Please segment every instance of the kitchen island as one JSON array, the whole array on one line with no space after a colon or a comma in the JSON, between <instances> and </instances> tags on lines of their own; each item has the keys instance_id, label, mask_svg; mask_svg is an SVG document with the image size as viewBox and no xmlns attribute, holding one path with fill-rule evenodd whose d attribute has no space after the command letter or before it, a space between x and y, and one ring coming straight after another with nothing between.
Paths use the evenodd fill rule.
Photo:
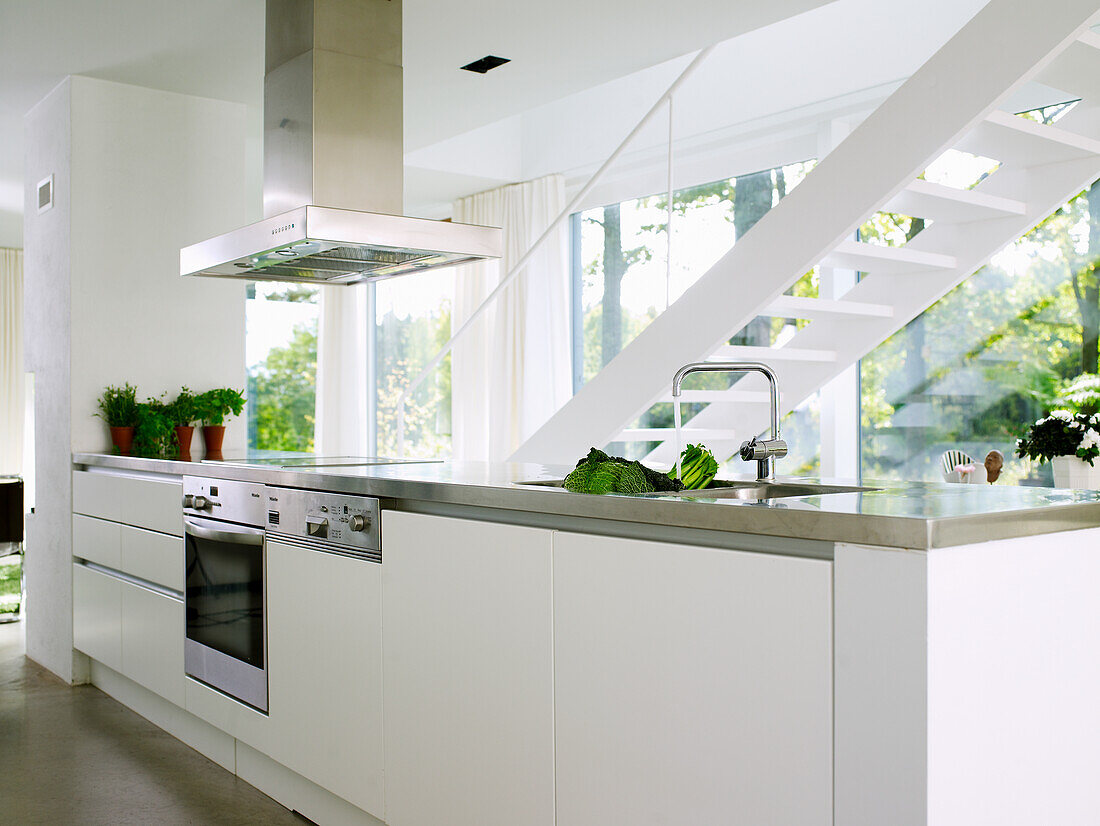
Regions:
<instances>
[{"instance_id":1,"label":"kitchen island","mask_svg":"<svg viewBox=\"0 0 1100 826\"><path fill-rule=\"evenodd\" d=\"M1100 625L1100 494L1049 489L865 482L876 490L756 501L652 496L583 496L528 483L562 478L568 468L440 463L285 468L251 461L192 463L75 453L74 465L74 622L76 647L91 657L93 682L273 796L319 822L438 824L773 823L778 824L1095 823L1100 801L1087 772L1098 763L1100 657L1093 640ZM160 602L164 645L123 610L145 585L178 590L183 561L177 511L183 475L379 497L382 501L382 562L377 595L369 602L356 590L363 561L325 571L303 550L292 567L268 557L269 714L262 714L184 676L173 646L182 633L182 602ZM130 557L94 558L116 525ZM140 570L159 553L161 578ZM114 611L114 571L124 593Z\"/></svg>"}]
</instances>

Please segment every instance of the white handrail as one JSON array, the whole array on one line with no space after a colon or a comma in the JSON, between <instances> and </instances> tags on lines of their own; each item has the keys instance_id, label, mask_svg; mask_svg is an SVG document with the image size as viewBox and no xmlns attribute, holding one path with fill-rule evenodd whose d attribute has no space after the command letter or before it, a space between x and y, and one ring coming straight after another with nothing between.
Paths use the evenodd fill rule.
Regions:
<instances>
[{"instance_id":1,"label":"white handrail","mask_svg":"<svg viewBox=\"0 0 1100 826\"><path fill-rule=\"evenodd\" d=\"M517 278L533 255L552 234L562 222L575 212L585 198L623 151L660 110L662 106L695 71L705 60L714 49L714 44L701 49L688 65L605 161L588 180L568 205L554 220L475 310L470 315L410 384L402 392L397 401L397 453L399 457L404 457L404 416L406 400L438 366L453 348L455 343L511 283Z\"/></svg>"}]
</instances>

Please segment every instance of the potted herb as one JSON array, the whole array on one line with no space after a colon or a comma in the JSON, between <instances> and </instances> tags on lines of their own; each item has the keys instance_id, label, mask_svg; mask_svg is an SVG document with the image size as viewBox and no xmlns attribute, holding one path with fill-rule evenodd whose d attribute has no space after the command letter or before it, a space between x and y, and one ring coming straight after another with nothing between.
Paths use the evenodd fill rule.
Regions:
<instances>
[{"instance_id":1,"label":"potted herb","mask_svg":"<svg viewBox=\"0 0 1100 826\"><path fill-rule=\"evenodd\" d=\"M224 421L228 415L238 416L242 412L245 401L242 392L227 388L208 390L195 398L195 417L201 421L207 457L220 459L225 430Z\"/></svg>"},{"instance_id":2,"label":"potted herb","mask_svg":"<svg viewBox=\"0 0 1100 826\"><path fill-rule=\"evenodd\" d=\"M175 400L166 405L166 413L174 430L180 460L191 461L190 450L194 428L191 423L198 417L196 411L196 398L187 387L182 387Z\"/></svg>"},{"instance_id":3,"label":"potted herb","mask_svg":"<svg viewBox=\"0 0 1100 826\"><path fill-rule=\"evenodd\" d=\"M146 402L137 405L137 424L133 442L134 452L140 456L163 458L175 455L174 433L167 405L160 399L151 398Z\"/></svg>"},{"instance_id":4,"label":"potted herb","mask_svg":"<svg viewBox=\"0 0 1100 826\"><path fill-rule=\"evenodd\" d=\"M130 455L135 429L138 423L138 404L136 400L136 388L126 383L122 387L108 386L103 393L98 402L99 411L96 415L104 420L109 428L113 445L121 455Z\"/></svg>"},{"instance_id":5,"label":"potted herb","mask_svg":"<svg viewBox=\"0 0 1100 826\"><path fill-rule=\"evenodd\" d=\"M1017 442L1017 456L1051 462L1056 487L1091 489L1100 489L1100 468L1094 466L1094 462L1100 455L1100 416L1059 410L1031 425L1024 436Z\"/></svg>"}]
</instances>

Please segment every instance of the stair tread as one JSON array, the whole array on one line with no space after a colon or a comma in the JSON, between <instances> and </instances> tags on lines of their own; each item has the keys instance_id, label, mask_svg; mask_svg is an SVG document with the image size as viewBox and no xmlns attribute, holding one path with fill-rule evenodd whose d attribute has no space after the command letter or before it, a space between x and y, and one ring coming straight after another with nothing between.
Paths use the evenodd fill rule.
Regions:
<instances>
[{"instance_id":1,"label":"stair tread","mask_svg":"<svg viewBox=\"0 0 1100 826\"><path fill-rule=\"evenodd\" d=\"M955 145L956 149L1014 165L1029 167L1074 160L1100 155L1100 141L1095 140L1051 125L1040 124L1028 119L997 110L989 114L986 119Z\"/></svg>"},{"instance_id":2,"label":"stair tread","mask_svg":"<svg viewBox=\"0 0 1100 826\"><path fill-rule=\"evenodd\" d=\"M1037 82L1065 92L1070 97L1080 97L1095 103L1100 101L1100 34L1087 30L1077 41L1071 44L1047 66L1042 69L1036 77Z\"/></svg>"},{"instance_id":3,"label":"stair tread","mask_svg":"<svg viewBox=\"0 0 1100 826\"><path fill-rule=\"evenodd\" d=\"M1025 214L1027 205L1022 201L986 194L976 190L961 190L921 179L917 179L888 201L881 211L923 218L936 222L963 223L971 221Z\"/></svg>"},{"instance_id":4,"label":"stair tread","mask_svg":"<svg viewBox=\"0 0 1100 826\"><path fill-rule=\"evenodd\" d=\"M675 435L675 428L627 428L620 432L617 438L611 441L663 441ZM714 429L682 428L680 431L685 443L690 439L695 440L722 439L731 441L736 439L729 429Z\"/></svg>"},{"instance_id":5,"label":"stair tread","mask_svg":"<svg viewBox=\"0 0 1100 826\"><path fill-rule=\"evenodd\" d=\"M888 247L847 239L841 243L820 262L821 266L853 270L884 275L906 274L923 269L951 270L958 264L954 256L937 253L914 250L907 247Z\"/></svg>"},{"instance_id":6,"label":"stair tread","mask_svg":"<svg viewBox=\"0 0 1100 826\"><path fill-rule=\"evenodd\" d=\"M849 301L838 299L826 299L784 295L776 299L758 314L763 316L780 317L794 317L808 319L823 316L852 316L890 318L895 314L891 305Z\"/></svg>"},{"instance_id":7,"label":"stair tread","mask_svg":"<svg viewBox=\"0 0 1100 826\"><path fill-rule=\"evenodd\" d=\"M710 361L733 359L749 359L767 362L771 360L817 362L832 362L837 360L837 352L829 350L817 350L781 347L777 348L746 345L724 345L716 349Z\"/></svg>"}]
</instances>

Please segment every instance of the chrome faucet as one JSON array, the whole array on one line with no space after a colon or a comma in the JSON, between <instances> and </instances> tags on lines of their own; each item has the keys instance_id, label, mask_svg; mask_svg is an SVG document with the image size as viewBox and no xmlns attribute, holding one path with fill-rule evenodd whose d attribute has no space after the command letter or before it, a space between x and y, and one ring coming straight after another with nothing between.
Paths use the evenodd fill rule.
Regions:
<instances>
[{"instance_id":1,"label":"chrome faucet","mask_svg":"<svg viewBox=\"0 0 1100 826\"><path fill-rule=\"evenodd\" d=\"M672 394L675 404L679 403L682 382L687 375L698 372L757 372L763 374L769 382L771 422L771 439L761 440L754 438L741 444L739 452L741 458L746 461L757 461L757 481L774 481L775 477L774 467L775 459L786 456L788 451L786 443L780 439L779 422L779 395L778 380L774 371L764 363L748 362L698 362L683 366L675 374L672 385Z\"/></svg>"}]
</instances>

